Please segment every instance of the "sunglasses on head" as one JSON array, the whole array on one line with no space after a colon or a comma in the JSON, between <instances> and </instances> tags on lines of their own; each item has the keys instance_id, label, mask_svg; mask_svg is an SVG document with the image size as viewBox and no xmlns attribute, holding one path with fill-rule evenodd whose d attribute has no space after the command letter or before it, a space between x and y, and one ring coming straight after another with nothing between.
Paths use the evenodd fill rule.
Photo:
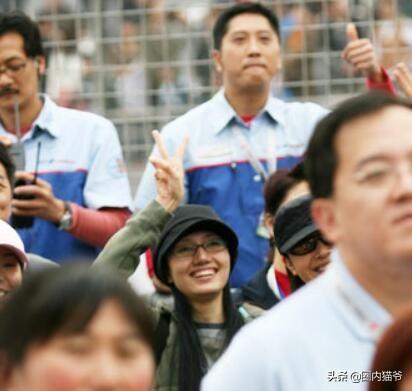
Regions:
<instances>
[{"instance_id":1,"label":"sunglasses on head","mask_svg":"<svg viewBox=\"0 0 412 391\"><path fill-rule=\"evenodd\" d=\"M323 237L320 232L315 232L315 233L297 243L292 249L288 251L288 254L299 256L305 255L310 253L316 250L318 243L318 241L320 241L324 244L330 247L332 246L332 243L323 238Z\"/></svg>"}]
</instances>

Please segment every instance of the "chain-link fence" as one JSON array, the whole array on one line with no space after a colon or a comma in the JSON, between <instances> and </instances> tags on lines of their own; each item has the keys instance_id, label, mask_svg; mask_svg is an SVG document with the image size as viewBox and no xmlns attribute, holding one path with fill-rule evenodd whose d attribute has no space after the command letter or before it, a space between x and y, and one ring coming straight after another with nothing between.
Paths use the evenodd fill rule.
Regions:
<instances>
[{"instance_id":1,"label":"chain-link fence","mask_svg":"<svg viewBox=\"0 0 412 391\"><path fill-rule=\"evenodd\" d=\"M211 26L221 10L236 1L210 0L36 0L1 0L1 10L23 9L39 21L46 49L48 69L42 84L43 89L61 104L99 113L113 120L118 130L128 167L132 188L136 186L152 146L150 131L210 97L219 87L219 81L214 72L211 60ZM280 19L283 51L283 73L273 84L273 93L285 99L311 100L330 106L339 100L364 88L363 75L354 75L341 59L341 51L346 43L345 27L349 21L355 22L361 35L373 39L383 65L388 68L401 60L412 62L412 0L285 0L262 2L275 10Z\"/></svg>"}]
</instances>

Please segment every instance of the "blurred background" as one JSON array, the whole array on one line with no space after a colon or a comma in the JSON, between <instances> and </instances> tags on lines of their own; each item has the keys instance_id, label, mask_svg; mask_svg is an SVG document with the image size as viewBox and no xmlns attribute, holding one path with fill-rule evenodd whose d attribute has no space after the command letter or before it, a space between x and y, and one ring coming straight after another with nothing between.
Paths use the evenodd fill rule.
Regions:
<instances>
[{"instance_id":1,"label":"blurred background","mask_svg":"<svg viewBox=\"0 0 412 391\"><path fill-rule=\"evenodd\" d=\"M211 27L220 11L237 1L219 0L0 0L0 11L21 9L39 21L47 55L47 72L42 82L42 89L50 95L61 105L95 112L111 119L117 127L128 168L131 185L135 189L152 147L151 130L160 128L168 121L209 98L219 87L219 79L214 72L210 54L211 46ZM353 74L339 57L346 43L345 26L350 21L355 22L362 37L370 37L374 43L383 66L389 69L400 60L412 64L412 0L279 0L262 2L275 10L281 22L283 57L283 74L273 81L273 94L287 100L311 100L330 107L351 94L365 89L365 83L361 76Z\"/></svg>"}]
</instances>

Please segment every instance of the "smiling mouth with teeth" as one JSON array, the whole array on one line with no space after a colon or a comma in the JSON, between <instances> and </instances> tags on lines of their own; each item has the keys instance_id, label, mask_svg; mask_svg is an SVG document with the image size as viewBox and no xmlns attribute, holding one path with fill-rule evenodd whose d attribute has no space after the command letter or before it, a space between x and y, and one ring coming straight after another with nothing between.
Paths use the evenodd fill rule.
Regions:
<instances>
[{"instance_id":1,"label":"smiling mouth with teeth","mask_svg":"<svg viewBox=\"0 0 412 391\"><path fill-rule=\"evenodd\" d=\"M216 270L212 269L203 269L205 270L201 270L191 273L191 276L195 278L205 278L214 276L216 274Z\"/></svg>"}]
</instances>

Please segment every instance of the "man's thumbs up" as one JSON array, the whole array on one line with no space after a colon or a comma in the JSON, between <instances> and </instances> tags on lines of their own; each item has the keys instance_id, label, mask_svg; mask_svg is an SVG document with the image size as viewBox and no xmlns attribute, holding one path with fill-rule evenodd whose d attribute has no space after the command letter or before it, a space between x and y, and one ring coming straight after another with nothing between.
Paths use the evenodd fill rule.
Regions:
<instances>
[{"instance_id":1,"label":"man's thumbs up","mask_svg":"<svg viewBox=\"0 0 412 391\"><path fill-rule=\"evenodd\" d=\"M356 27L353 23L348 23L346 27L346 34L348 42L355 41L359 39L358 33Z\"/></svg>"},{"instance_id":2,"label":"man's thumbs up","mask_svg":"<svg viewBox=\"0 0 412 391\"><path fill-rule=\"evenodd\" d=\"M342 53L342 58L355 68L356 71L360 72L365 76L376 82L381 82L382 80L381 68L372 44L369 39L360 39L356 27L353 23L349 23L346 27L347 44Z\"/></svg>"}]
</instances>

